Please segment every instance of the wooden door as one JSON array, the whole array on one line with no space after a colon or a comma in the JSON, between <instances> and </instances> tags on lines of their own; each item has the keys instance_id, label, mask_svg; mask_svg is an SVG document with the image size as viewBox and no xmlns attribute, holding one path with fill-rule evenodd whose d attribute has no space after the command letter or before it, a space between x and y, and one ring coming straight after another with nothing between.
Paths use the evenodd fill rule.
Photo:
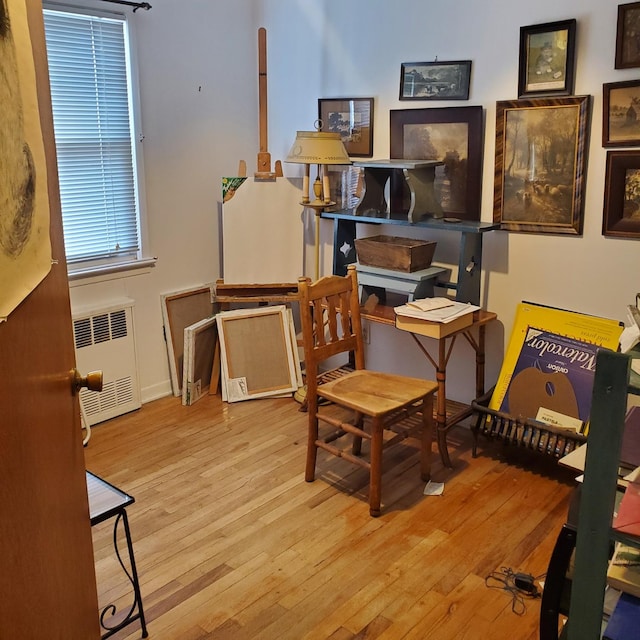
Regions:
<instances>
[{"instance_id":1,"label":"wooden door","mask_svg":"<svg viewBox=\"0 0 640 640\"><path fill-rule=\"evenodd\" d=\"M42 283L0 325L0 637L5 638L47 638L65 640L89 640L99 637L98 608L78 401L72 390L71 371L75 365L69 297L63 244L41 6L39 0L27 0L27 12L36 63L36 82L45 147L51 215L50 232L54 265ZM6 110L0 117L8 117Z\"/></svg>"}]
</instances>

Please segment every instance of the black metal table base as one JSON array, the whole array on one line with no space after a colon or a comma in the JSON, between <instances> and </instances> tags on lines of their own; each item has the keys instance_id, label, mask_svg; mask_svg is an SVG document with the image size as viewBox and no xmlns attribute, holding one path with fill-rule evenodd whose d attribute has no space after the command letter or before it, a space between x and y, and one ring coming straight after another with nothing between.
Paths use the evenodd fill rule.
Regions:
<instances>
[{"instance_id":1,"label":"black metal table base","mask_svg":"<svg viewBox=\"0 0 640 640\"><path fill-rule=\"evenodd\" d=\"M109 625L109 620L117 615L117 607L113 604L108 604L100 613L100 623L105 632L101 635L102 639L108 638L124 627L139 619L141 626L143 639L148 637L139 583L127 515L124 509L118 513L114 524L113 535L114 548L119 563L130 582L133 588L134 596L133 602L125 616L117 624ZM118 526L121 520L123 524L129 558L129 570L123 560L118 544Z\"/></svg>"}]
</instances>

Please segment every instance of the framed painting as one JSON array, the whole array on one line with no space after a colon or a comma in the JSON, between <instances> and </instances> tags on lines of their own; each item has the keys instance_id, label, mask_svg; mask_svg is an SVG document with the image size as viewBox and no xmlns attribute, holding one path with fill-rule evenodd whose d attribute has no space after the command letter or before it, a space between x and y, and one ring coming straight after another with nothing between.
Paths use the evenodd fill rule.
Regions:
<instances>
[{"instance_id":1,"label":"framed painting","mask_svg":"<svg viewBox=\"0 0 640 640\"><path fill-rule=\"evenodd\" d=\"M390 110L390 151L392 159L441 161L442 165L436 167L434 186L436 195L442 207L444 217L453 220L480 221L481 184L483 147L483 110L481 106L465 106L394 110ZM404 191L402 205L393 210L406 210L409 205L405 200L410 195Z\"/></svg>"},{"instance_id":2,"label":"framed painting","mask_svg":"<svg viewBox=\"0 0 640 640\"><path fill-rule=\"evenodd\" d=\"M496 117L496 149L494 191L494 222L500 223L502 229L523 232L567 234L582 234L588 126L590 114L590 96L560 98L544 98L497 102Z\"/></svg>"},{"instance_id":3,"label":"framed painting","mask_svg":"<svg viewBox=\"0 0 640 640\"><path fill-rule=\"evenodd\" d=\"M471 60L461 60L463 61L433 62L409 62L401 64L400 92L399 100L467 100L469 96L471 65Z\"/></svg>"},{"instance_id":4,"label":"framed painting","mask_svg":"<svg viewBox=\"0 0 640 640\"><path fill-rule=\"evenodd\" d=\"M622 150L607 152L602 234L606 236L625 238L640 238L640 151Z\"/></svg>"},{"instance_id":5,"label":"framed painting","mask_svg":"<svg viewBox=\"0 0 640 640\"><path fill-rule=\"evenodd\" d=\"M615 63L615 69L632 68L640 67L640 41L637 36L640 31L640 2L623 4L618 6Z\"/></svg>"},{"instance_id":6,"label":"framed painting","mask_svg":"<svg viewBox=\"0 0 640 640\"><path fill-rule=\"evenodd\" d=\"M318 99L318 117L322 124L322 131L339 133L346 150L350 157L371 157L373 153L373 132L374 98L337 98L325 99Z\"/></svg>"},{"instance_id":7,"label":"framed painting","mask_svg":"<svg viewBox=\"0 0 640 640\"><path fill-rule=\"evenodd\" d=\"M640 80L634 80L612 83L603 84L603 116L602 143L603 147L640 146Z\"/></svg>"},{"instance_id":8,"label":"framed painting","mask_svg":"<svg viewBox=\"0 0 640 640\"><path fill-rule=\"evenodd\" d=\"M521 27L520 34L519 69L518 92L519 97L558 95L572 95L574 87L575 44L576 19Z\"/></svg>"}]
</instances>

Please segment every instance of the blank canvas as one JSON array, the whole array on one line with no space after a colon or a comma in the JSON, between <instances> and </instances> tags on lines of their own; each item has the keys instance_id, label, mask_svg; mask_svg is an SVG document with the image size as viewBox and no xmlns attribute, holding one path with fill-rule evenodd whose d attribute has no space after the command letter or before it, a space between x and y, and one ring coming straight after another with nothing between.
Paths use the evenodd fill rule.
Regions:
<instances>
[{"instance_id":1,"label":"blank canvas","mask_svg":"<svg viewBox=\"0 0 640 640\"><path fill-rule=\"evenodd\" d=\"M212 290L210 286L202 286L197 288L162 295L161 298L165 338L167 345L173 395L180 396L182 392L182 386L184 347L184 328L213 315Z\"/></svg>"},{"instance_id":2,"label":"blank canvas","mask_svg":"<svg viewBox=\"0 0 640 640\"><path fill-rule=\"evenodd\" d=\"M298 277L304 274L304 208L301 204L301 179L279 178L266 181L247 178L228 201L224 202L222 208L223 236L223 275L225 283L276 283L297 282Z\"/></svg>"},{"instance_id":3,"label":"blank canvas","mask_svg":"<svg viewBox=\"0 0 640 640\"><path fill-rule=\"evenodd\" d=\"M284 305L252 309L244 309L219 313L217 319L220 342L223 386L227 401L231 402L248 399L282 394L295 391L298 387L295 360L297 353L292 342L288 311Z\"/></svg>"}]
</instances>

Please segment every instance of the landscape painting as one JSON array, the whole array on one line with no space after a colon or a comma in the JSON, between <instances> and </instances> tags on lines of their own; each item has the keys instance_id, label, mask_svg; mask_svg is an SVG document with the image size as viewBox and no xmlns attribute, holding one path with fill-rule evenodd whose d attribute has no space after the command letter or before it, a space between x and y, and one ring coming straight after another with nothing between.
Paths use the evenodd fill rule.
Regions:
<instances>
[{"instance_id":1,"label":"landscape painting","mask_svg":"<svg viewBox=\"0 0 640 640\"><path fill-rule=\"evenodd\" d=\"M634 80L603 84L603 147L632 146L640 146L640 81Z\"/></svg>"},{"instance_id":2,"label":"landscape painting","mask_svg":"<svg viewBox=\"0 0 640 640\"><path fill-rule=\"evenodd\" d=\"M494 199L494 222L500 222L502 228L514 231L578 234L582 232L583 201L586 161L586 138L589 96L551 99L535 99L497 102L496 115L496 153Z\"/></svg>"}]
</instances>

